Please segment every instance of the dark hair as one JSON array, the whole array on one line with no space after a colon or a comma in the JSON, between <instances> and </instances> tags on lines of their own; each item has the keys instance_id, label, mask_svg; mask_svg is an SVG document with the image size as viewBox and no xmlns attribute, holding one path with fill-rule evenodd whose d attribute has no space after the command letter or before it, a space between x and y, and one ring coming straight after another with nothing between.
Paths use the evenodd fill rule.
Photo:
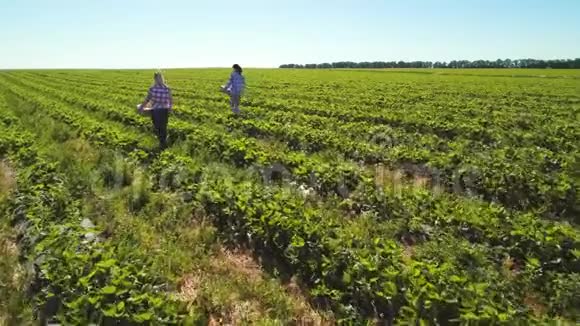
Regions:
<instances>
[{"instance_id":1,"label":"dark hair","mask_svg":"<svg viewBox=\"0 0 580 326\"><path fill-rule=\"evenodd\" d=\"M231 67L234 69L239 73L242 74L243 70L241 66L237 64L235 64Z\"/></svg>"}]
</instances>

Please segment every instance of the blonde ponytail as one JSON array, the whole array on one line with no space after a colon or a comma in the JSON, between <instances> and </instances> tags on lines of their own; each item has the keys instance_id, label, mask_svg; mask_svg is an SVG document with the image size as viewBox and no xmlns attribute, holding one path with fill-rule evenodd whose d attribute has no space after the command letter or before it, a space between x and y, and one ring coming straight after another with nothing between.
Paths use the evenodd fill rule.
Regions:
<instances>
[{"instance_id":1,"label":"blonde ponytail","mask_svg":"<svg viewBox=\"0 0 580 326\"><path fill-rule=\"evenodd\" d=\"M155 84L160 86L167 87L167 85L164 77L161 71L157 71L156 73L155 71L154 78Z\"/></svg>"}]
</instances>

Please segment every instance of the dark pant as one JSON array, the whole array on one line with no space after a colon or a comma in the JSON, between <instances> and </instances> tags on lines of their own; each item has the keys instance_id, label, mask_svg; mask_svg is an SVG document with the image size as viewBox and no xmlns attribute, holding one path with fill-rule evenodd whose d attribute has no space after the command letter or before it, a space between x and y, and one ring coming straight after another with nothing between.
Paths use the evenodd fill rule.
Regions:
<instances>
[{"instance_id":1,"label":"dark pant","mask_svg":"<svg viewBox=\"0 0 580 326\"><path fill-rule=\"evenodd\" d=\"M168 118L169 110L165 109L154 109L151 114L152 118L153 125L160 144L160 147L165 148L167 145L167 130Z\"/></svg>"},{"instance_id":2,"label":"dark pant","mask_svg":"<svg viewBox=\"0 0 580 326\"><path fill-rule=\"evenodd\" d=\"M239 114L240 112L240 111L239 107L241 98L241 94L237 93L234 93L230 94L230 101L232 112L235 114Z\"/></svg>"}]
</instances>

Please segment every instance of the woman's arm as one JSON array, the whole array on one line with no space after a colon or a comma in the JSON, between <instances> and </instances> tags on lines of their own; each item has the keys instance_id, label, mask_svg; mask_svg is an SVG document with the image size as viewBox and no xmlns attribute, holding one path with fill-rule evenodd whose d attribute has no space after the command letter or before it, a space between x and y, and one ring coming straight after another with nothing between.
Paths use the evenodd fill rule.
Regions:
<instances>
[{"instance_id":1,"label":"woman's arm","mask_svg":"<svg viewBox=\"0 0 580 326\"><path fill-rule=\"evenodd\" d=\"M224 87L226 90L230 88L232 86L233 82L233 72L230 76L229 80L228 81Z\"/></svg>"},{"instance_id":2,"label":"woman's arm","mask_svg":"<svg viewBox=\"0 0 580 326\"><path fill-rule=\"evenodd\" d=\"M172 112L173 110L173 101L171 89L168 89L169 101L169 111Z\"/></svg>"},{"instance_id":3,"label":"woman's arm","mask_svg":"<svg viewBox=\"0 0 580 326\"><path fill-rule=\"evenodd\" d=\"M152 93L151 90L149 90L147 95L145 99L141 105L141 109L142 108L150 101L152 97Z\"/></svg>"}]
</instances>

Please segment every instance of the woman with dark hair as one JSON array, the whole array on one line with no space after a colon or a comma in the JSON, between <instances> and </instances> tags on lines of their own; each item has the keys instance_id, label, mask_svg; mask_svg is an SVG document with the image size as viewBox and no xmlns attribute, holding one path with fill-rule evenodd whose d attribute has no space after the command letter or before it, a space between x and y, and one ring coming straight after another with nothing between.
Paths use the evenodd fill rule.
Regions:
<instances>
[{"instance_id":1,"label":"woman with dark hair","mask_svg":"<svg viewBox=\"0 0 580 326\"><path fill-rule=\"evenodd\" d=\"M239 114L240 110L239 108L241 97L243 93L245 86L245 79L242 73L242 68L238 64L234 64L232 74L231 72L230 78L226 85L224 85L222 89L229 94L230 98L231 109L234 114Z\"/></svg>"},{"instance_id":2,"label":"woman with dark hair","mask_svg":"<svg viewBox=\"0 0 580 326\"><path fill-rule=\"evenodd\" d=\"M156 135L158 137L160 149L163 149L167 147L167 132L168 116L172 109L173 103L171 91L167 85L161 72L156 72L154 75L154 85L149 89L147 97L139 107L139 111L142 112L148 103L151 102L151 116Z\"/></svg>"}]
</instances>

